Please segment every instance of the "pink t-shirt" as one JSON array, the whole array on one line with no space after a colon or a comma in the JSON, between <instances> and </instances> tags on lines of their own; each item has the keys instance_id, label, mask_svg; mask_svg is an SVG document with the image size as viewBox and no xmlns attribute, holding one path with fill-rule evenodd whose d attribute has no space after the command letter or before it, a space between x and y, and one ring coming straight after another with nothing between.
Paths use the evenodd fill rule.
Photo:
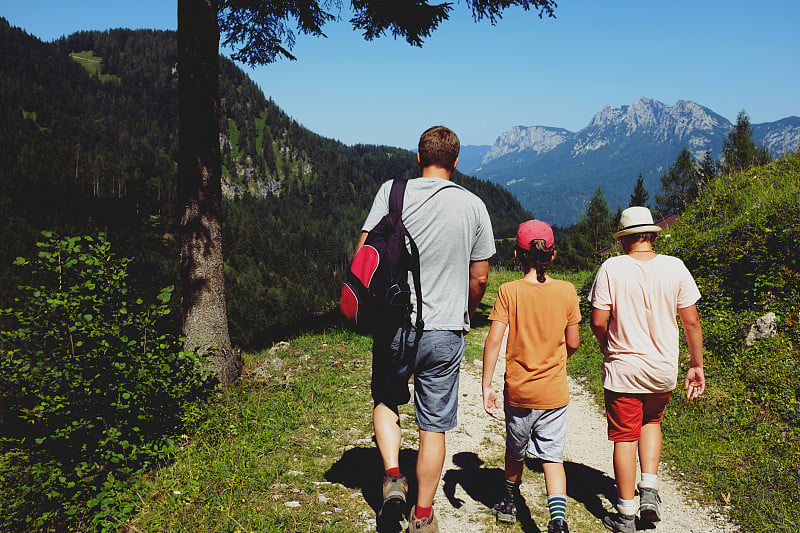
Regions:
<instances>
[{"instance_id":1,"label":"pink t-shirt","mask_svg":"<svg viewBox=\"0 0 800 533\"><path fill-rule=\"evenodd\" d=\"M700 292L691 274L680 259L660 254L648 261L640 261L625 255L610 258L601 264L588 297L594 308L611 311L608 332L608 344L602 368L603 388L616 392L630 393L669 392L677 386L679 350L679 332L676 315L678 309L691 306L699 300Z\"/></svg>"}]
</instances>

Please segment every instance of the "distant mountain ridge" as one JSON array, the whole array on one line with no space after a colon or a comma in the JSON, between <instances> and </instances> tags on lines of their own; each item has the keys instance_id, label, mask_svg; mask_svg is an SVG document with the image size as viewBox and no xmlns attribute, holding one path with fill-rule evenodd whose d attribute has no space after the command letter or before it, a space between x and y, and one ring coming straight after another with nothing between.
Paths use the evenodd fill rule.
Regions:
<instances>
[{"instance_id":1,"label":"distant mountain ridge","mask_svg":"<svg viewBox=\"0 0 800 533\"><path fill-rule=\"evenodd\" d=\"M587 127L575 132L560 128L541 126L516 126L501 134L493 145L486 150L478 165L479 147L463 147L470 152L470 158L460 163L459 170L506 187L536 216L565 227L577 222L594 190L600 185L612 208L625 207L640 172L651 199L660 191L660 179L682 148L688 148L699 161L708 149L715 159L719 159L724 140L734 124L711 110L694 102L682 99L671 106L650 98L639 98L631 104L619 107L607 106L593 117ZM773 122L752 125L754 141L768 148L775 158L797 151L800 146L800 117L792 116Z\"/></svg>"}]
</instances>

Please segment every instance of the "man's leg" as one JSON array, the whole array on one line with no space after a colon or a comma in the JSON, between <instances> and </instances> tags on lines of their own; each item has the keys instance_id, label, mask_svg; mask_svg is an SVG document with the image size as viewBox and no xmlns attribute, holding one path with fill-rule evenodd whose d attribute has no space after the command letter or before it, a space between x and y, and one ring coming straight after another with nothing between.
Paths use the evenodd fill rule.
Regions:
<instances>
[{"instance_id":1,"label":"man's leg","mask_svg":"<svg viewBox=\"0 0 800 533\"><path fill-rule=\"evenodd\" d=\"M402 436L398 412L382 403L381 403L376 405L373 411L373 422L375 435L377 444L384 466L384 471L392 468L399 467L399 454Z\"/></svg>"},{"instance_id":2,"label":"man's leg","mask_svg":"<svg viewBox=\"0 0 800 533\"><path fill-rule=\"evenodd\" d=\"M419 449L416 469L418 485L418 492L416 505L419 509L432 507L436 490L442 474L446 450L445 433L427 431L419 429Z\"/></svg>"}]
</instances>

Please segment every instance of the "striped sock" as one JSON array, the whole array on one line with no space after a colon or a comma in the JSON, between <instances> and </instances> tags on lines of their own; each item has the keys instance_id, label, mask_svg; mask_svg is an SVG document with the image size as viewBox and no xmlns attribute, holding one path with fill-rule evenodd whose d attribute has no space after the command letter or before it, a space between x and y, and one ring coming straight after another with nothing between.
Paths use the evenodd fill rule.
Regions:
<instances>
[{"instance_id":1,"label":"striped sock","mask_svg":"<svg viewBox=\"0 0 800 533\"><path fill-rule=\"evenodd\" d=\"M519 493L520 482L514 482L507 479L506 478L504 487L505 497L508 499L514 499L515 495Z\"/></svg>"},{"instance_id":2,"label":"striped sock","mask_svg":"<svg viewBox=\"0 0 800 533\"><path fill-rule=\"evenodd\" d=\"M549 495L547 501L551 520L559 519L565 521L566 511L566 495L557 494L553 495Z\"/></svg>"}]
</instances>

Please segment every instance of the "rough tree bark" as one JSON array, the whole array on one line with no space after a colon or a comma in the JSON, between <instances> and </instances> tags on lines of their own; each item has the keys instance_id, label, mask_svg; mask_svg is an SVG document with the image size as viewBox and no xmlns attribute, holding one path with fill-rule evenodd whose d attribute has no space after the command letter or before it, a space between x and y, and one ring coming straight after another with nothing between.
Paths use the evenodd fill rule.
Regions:
<instances>
[{"instance_id":1,"label":"rough tree bark","mask_svg":"<svg viewBox=\"0 0 800 533\"><path fill-rule=\"evenodd\" d=\"M219 47L218 6L216 0L178 0L178 59L179 135L178 191L183 210L180 222L180 240L183 320L182 327L186 340L184 347L208 358L210 369L216 379L223 383L240 374L241 361L231 348L227 317L222 242L221 197L221 158L218 138L220 105L218 93L218 63Z\"/></svg>"}]
</instances>

